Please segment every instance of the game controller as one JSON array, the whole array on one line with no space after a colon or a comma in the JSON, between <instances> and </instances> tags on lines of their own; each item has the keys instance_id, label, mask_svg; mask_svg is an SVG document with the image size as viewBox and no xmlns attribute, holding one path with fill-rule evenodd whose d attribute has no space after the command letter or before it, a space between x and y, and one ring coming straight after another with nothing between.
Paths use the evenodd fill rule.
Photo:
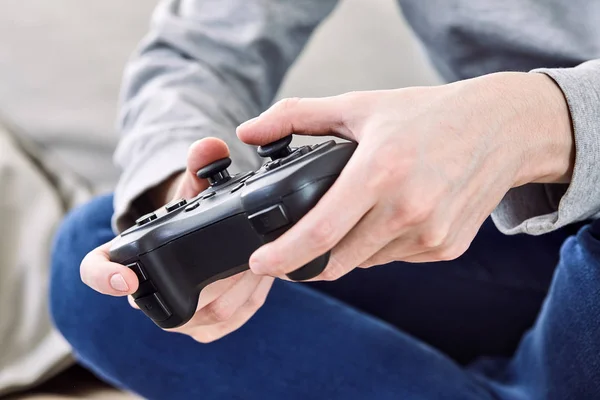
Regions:
<instances>
[{"instance_id":1,"label":"game controller","mask_svg":"<svg viewBox=\"0 0 600 400\"><path fill-rule=\"evenodd\" d=\"M250 255L261 246L278 238L313 208L337 178L356 148L355 142L339 143L329 141L315 145L291 148L292 135L258 148L258 155L271 159L256 171L230 176L227 170L231 163L229 158L220 159L200 169L196 176L208 180L210 187L192 199L178 199L153 212L139 218L134 226L124 232L114 241L110 250L110 260L125 265L135 272L139 280L139 288L132 296L140 309L161 328L172 328L181 326L190 320L196 311L199 295L202 289L211 283L247 270ZM315 277L323 271L329 260L328 252L288 275L291 280L302 281Z\"/></svg>"}]
</instances>

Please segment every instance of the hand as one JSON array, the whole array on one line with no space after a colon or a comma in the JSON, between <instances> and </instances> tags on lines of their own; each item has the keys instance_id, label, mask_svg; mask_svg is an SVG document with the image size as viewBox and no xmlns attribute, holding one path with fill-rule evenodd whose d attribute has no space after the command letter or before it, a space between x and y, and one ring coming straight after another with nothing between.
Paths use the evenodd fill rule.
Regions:
<instances>
[{"instance_id":1,"label":"hand","mask_svg":"<svg viewBox=\"0 0 600 400\"><path fill-rule=\"evenodd\" d=\"M500 73L443 86L357 93L322 99L290 99L280 102L258 117L240 126L237 132L242 141L257 145L268 143L292 133L311 135L335 135L359 142L357 150L333 186L306 216L277 240L258 249L250 258L250 267L255 273L281 277L331 249L330 263L317 280L335 280L355 268L384 264L392 261L425 262L450 260L458 257L466 251L483 222L499 203L509 189L530 182L568 182L572 169L574 149L569 113L562 92L546 75L531 73Z\"/></svg>"},{"instance_id":2,"label":"hand","mask_svg":"<svg viewBox=\"0 0 600 400\"><path fill-rule=\"evenodd\" d=\"M218 339L238 329L255 314L265 301L274 278L258 276L248 270L229 278L218 281L208 286L201 292L196 313L188 323L181 327L169 330L189 335L200 342L207 343ZM207 182L196 177L196 171L209 163L228 156L229 152L224 142L213 138L209 138L198 141L191 146L188 156L186 171L175 175L164 184L151 190L149 194L157 208L175 198L192 198L208 186ZM80 271L83 282L100 293L115 296L125 296L136 292L139 284L135 273L126 267L109 261L109 252L111 243L106 243L89 253L82 262ZM137 308L131 297L129 297L130 305Z\"/></svg>"}]
</instances>

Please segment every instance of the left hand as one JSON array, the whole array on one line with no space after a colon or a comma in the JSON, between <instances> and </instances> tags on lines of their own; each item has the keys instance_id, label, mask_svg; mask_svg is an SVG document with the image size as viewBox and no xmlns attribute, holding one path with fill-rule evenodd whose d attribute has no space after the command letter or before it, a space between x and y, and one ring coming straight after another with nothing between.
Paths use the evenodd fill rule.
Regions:
<instances>
[{"instance_id":1,"label":"left hand","mask_svg":"<svg viewBox=\"0 0 600 400\"><path fill-rule=\"evenodd\" d=\"M268 143L290 134L335 135L359 142L358 148L336 182L313 209L293 227L274 242L264 245L250 257L250 267L254 273L282 277L331 249L330 263L317 280L335 280L358 266L367 267L395 261L426 262L455 259L465 252L482 224L511 188L531 182L569 182L574 160L573 136L568 108L561 90L548 76L535 73L499 73L442 86L356 93L321 99L288 99L278 103L260 116L240 126L237 133L241 140L256 145Z\"/></svg>"}]
</instances>

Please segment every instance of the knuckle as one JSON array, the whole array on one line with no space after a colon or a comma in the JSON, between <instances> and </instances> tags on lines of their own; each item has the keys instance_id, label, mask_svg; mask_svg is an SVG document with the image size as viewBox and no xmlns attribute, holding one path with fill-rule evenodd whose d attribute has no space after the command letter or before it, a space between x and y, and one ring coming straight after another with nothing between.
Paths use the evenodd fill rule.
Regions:
<instances>
[{"instance_id":1,"label":"knuckle","mask_svg":"<svg viewBox=\"0 0 600 400\"><path fill-rule=\"evenodd\" d=\"M456 245L444 247L435 253L438 260L443 261L451 261L456 259L460 257L467 250L468 246Z\"/></svg>"},{"instance_id":2,"label":"knuckle","mask_svg":"<svg viewBox=\"0 0 600 400\"><path fill-rule=\"evenodd\" d=\"M265 303L267 297L259 293L255 293L247 300L246 304L246 308L251 309L249 310L255 311L259 310Z\"/></svg>"},{"instance_id":3,"label":"knuckle","mask_svg":"<svg viewBox=\"0 0 600 400\"><path fill-rule=\"evenodd\" d=\"M361 101L361 100L364 96L364 94L358 91L351 91L346 93L339 95L339 99L344 102L349 104L355 104Z\"/></svg>"},{"instance_id":4,"label":"knuckle","mask_svg":"<svg viewBox=\"0 0 600 400\"><path fill-rule=\"evenodd\" d=\"M433 249L441 247L446 241L448 237L448 228L435 228L426 230L419 235L418 240L418 246L428 249Z\"/></svg>"},{"instance_id":5,"label":"knuckle","mask_svg":"<svg viewBox=\"0 0 600 400\"><path fill-rule=\"evenodd\" d=\"M386 233L393 235L400 233L407 225L409 221L409 214L405 211L404 207L396 207L391 211L384 224Z\"/></svg>"},{"instance_id":6,"label":"knuckle","mask_svg":"<svg viewBox=\"0 0 600 400\"><path fill-rule=\"evenodd\" d=\"M377 151L385 151L385 153L371 158L367 163L366 169L374 172L366 183L368 189L376 191L387 191L394 187L393 183L403 180L405 175L405 168L399 165L399 158L392 149L385 150L379 149Z\"/></svg>"},{"instance_id":7,"label":"knuckle","mask_svg":"<svg viewBox=\"0 0 600 400\"><path fill-rule=\"evenodd\" d=\"M433 212L433 207L426 201L421 200L414 197L410 197L403 200L398 201L398 205L391 207L392 208L388 215L385 225L386 233L394 235L403 231L406 227L421 224L428 220L431 216Z\"/></svg>"},{"instance_id":8,"label":"knuckle","mask_svg":"<svg viewBox=\"0 0 600 400\"><path fill-rule=\"evenodd\" d=\"M336 244L335 235L336 233L332 224L330 220L326 219L322 219L313 227L310 233L310 237L312 241L312 247L317 250L326 251L332 248Z\"/></svg>"},{"instance_id":9,"label":"knuckle","mask_svg":"<svg viewBox=\"0 0 600 400\"><path fill-rule=\"evenodd\" d=\"M231 307L229 303L223 300L219 299L210 304L206 307L206 311L208 314L210 319L216 323L228 321L230 319L234 312L233 308Z\"/></svg>"},{"instance_id":10,"label":"knuckle","mask_svg":"<svg viewBox=\"0 0 600 400\"><path fill-rule=\"evenodd\" d=\"M275 111L288 111L293 108L296 107L301 100L301 98L295 97L289 97L291 98L286 98L278 101L274 106Z\"/></svg>"},{"instance_id":11,"label":"knuckle","mask_svg":"<svg viewBox=\"0 0 600 400\"><path fill-rule=\"evenodd\" d=\"M407 216L407 224L414 226L423 223L429 219L433 213L434 208L428 200L419 199L416 197L412 197L404 204L403 209Z\"/></svg>"}]
</instances>

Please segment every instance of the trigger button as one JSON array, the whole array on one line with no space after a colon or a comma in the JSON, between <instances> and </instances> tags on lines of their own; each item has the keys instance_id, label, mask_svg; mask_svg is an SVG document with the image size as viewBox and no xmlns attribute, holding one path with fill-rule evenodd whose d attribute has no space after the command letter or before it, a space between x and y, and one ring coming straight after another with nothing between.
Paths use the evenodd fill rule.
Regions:
<instances>
[{"instance_id":1,"label":"trigger button","mask_svg":"<svg viewBox=\"0 0 600 400\"><path fill-rule=\"evenodd\" d=\"M157 322L164 321L169 318L172 314L166 305L161 297L158 293L154 293L154 294L136 299L135 302L144 313L153 320Z\"/></svg>"},{"instance_id":2,"label":"trigger button","mask_svg":"<svg viewBox=\"0 0 600 400\"><path fill-rule=\"evenodd\" d=\"M139 283L140 283L144 282L148 280L148 277L139 263L135 262L126 266L131 269L136 275L138 279Z\"/></svg>"},{"instance_id":3,"label":"trigger button","mask_svg":"<svg viewBox=\"0 0 600 400\"><path fill-rule=\"evenodd\" d=\"M290 223L282 204L277 204L257 212L247 218L257 233L264 235L283 227Z\"/></svg>"}]
</instances>

